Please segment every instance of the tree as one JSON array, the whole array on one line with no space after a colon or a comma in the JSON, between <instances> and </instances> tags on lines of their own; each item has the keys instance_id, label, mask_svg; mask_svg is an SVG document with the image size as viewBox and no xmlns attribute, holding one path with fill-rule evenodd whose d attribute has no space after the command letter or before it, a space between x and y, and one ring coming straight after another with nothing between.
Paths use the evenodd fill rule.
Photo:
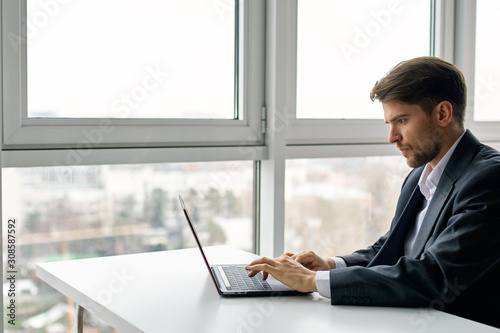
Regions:
<instances>
[{"instance_id":1,"label":"tree","mask_svg":"<svg viewBox=\"0 0 500 333\"><path fill-rule=\"evenodd\" d=\"M207 241L207 245L225 244L227 240L227 237L225 233L221 227L216 223L212 220L209 220L208 225L208 227L209 237Z\"/></svg>"},{"instance_id":2,"label":"tree","mask_svg":"<svg viewBox=\"0 0 500 333\"><path fill-rule=\"evenodd\" d=\"M37 210L27 214L25 218L25 224L24 228L27 229L22 232L29 233L36 233L44 231L46 228L45 224L42 224L41 213Z\"/></svg>"},{"instance_id":3,"label":"tree","mask_svg":"<svg viewBox=\"0 0 500 333\"><path fill-rule=\"evenodd\" d=\"M149 206L151 210L151 216L150 223L153 228L159 228L164 226L164 216L165 214L167 201L166 200L167 194L164 190L159 188L152 189L150 200L150 204Z\"/></svg>"}]
</instances>

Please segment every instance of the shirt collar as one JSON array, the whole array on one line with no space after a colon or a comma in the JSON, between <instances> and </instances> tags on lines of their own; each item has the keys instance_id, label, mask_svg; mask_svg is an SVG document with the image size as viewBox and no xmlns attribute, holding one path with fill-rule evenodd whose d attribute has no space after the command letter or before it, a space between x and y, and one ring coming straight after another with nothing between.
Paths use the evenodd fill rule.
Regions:
<instances>
[{"instance_id":1,"label":"shirt collar","mask_svg":"<svg viewBox=\"0 0 500 333\"><path fill-rule=\"evenodd\" d=\"M465 130L438 163L434 169L432 167L429 163L427 163L420 177L418 184L422 193L428 201L431 199L436 189L445 168L457 146L460 141L465 133Z\"/></svg>"}]
</instances>

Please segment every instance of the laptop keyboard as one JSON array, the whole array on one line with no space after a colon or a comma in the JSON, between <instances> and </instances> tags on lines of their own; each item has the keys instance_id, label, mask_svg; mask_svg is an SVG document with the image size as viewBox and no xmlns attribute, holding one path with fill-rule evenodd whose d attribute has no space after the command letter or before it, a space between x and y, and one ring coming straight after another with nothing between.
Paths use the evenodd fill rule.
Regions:
<instances>
[{"instance_id":1,"label":"laptop keyboard","mask_svg":"<svg viewBox=\"0 0 500 333\"><path fill-rule=\"evenodd\" d=\"M245 268L245 266L231 265L225 266L221 266L225 274L230 285L229 289L237 291L241 290L262 291L272 290L272 288L267 281L262 281L262 273L259 272L256 276L252 277L253 278L248 277L248 272Z\"/></svg>"}]
</instances>

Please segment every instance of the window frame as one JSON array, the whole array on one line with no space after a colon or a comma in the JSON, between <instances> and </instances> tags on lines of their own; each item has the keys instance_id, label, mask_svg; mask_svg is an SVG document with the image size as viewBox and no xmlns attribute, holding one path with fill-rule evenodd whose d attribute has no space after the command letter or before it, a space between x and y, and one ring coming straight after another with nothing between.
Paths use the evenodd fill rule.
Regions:
<instances>
[{"instance_id":1,"label":"window frame","mask_svg":"<svg viewBox=\"0 0 500 333\"><path fill-rule=\"evenodd\" d=\"M294 90L291 99L293 101L290 113L286 115L292 129L288 131L287 142L288 146L317 145L362 144L380 144L387 143L387 127L383 121L379 119L298 119L296 116L296 90ZM290 77L294 79L293 83L296 87L297 69L297 31L298 15L297 1L293 1L295 20L295 24L292 29L293 33L289 33L287 41L295 51L289 55L289 61L295 64L290 70ZM431 16L431 34L432 36L436 25Z\"/></svg>"},{"instance_id":2,"label":"window frame","mask_svg":"<svg viewBox=\"0 0 500 333\"><path fill-rule=\"evenodd\" d=\"M3 131L2 144L3 150L24 149L22 150L80 148L84 146L94 148L178 147L195 146L199 147L214 146L263 145L260 110L263 103L263 89L257 88L264 86L263 46L264 30L263 20L261 16L263 5L262 1L243 1L243 25L242 38L244 45L239 49L243 54L243 66L240 71L243 75L243 86L237 88L242 91L240 107L242 116L241 120L185 119L114 119L109 118L97 119L27 119L27 39L26 0L14 1L2 0L2 19L3 23L2 36L2 61L4 85L3 90ZM14 47L11 38L19 38L19 50ZM236 74L235 79L241 82Z\"/></svg>"},{"instance_id":3,"label":"window frame","mask_svg":"<svg viewBox=\"0 0 500 333\"><path fill-rule=\"evenodd\" d=\"M279 256L284 250L284 181L283 169L286 159L303 158L350 157L361 156L388 155L398 154L397 149L387 142L387 126L380 120L297 119L295 113L296 92L294 88L296 83L297 13L297 1L276 0L268 2L267 11L268 19L267 44L267 73L273 80L267 82L266 101L269 112L267 122L273 124L271 128L284 128L284 130L268 132L269 159L262 162L262 180L260 221L267 221L260 224L260 254ZM471 101L474 94L474 65L475 11L476 1L462 0L431 0L431 54L456 64L463 72L466 77L468 88L468 100ZM482 141L498 149L500 143L499 122L478 122L472 121L473 104L469 103L466 124Z\"/></svg>"},{"instance_id":4,"label":"window frame","mask_svg":"<svg viewBox=\"0 0 500 333\"><path fill-rule=\"evenodd\" d=\"M7 31L2 29L2 69L3 73L2 104L4 119L3 127L4 133L2 163L4 167L46 166L55 165L129 163L241 160L260 161L255 193L260 204L256 223L258 252L267 255L280 255L284 249L284 169L286 159L299 158L348 157L399 154L387 141L387 126L380 120L332 120L296 119L295 110L297 0L254 0L245 2L244 33L244 81L242 95L245 113L243 121L175 120L168 124L151 124L144 120L133 120L134 124L129 126L117 120L116 125L123 129L113 140L109 137L98 145L85 146L87 137L70 138L71 131L95 130L100 124L94 120L83 120L69 126L57 122L45 127L35 123L19 128L22 93L21 80L11 82L9 78L20 78L23 70L21 59L14 59L6 37ZM475 0L431 0L433 31L431 41L432 53L456 64L465 73L469 90L469 102L474 100L474 80ZM473 106L470 102L466 124L484 143L500 148L499 122L473 122L470 110ZM1 0L3 29L21 29L20 8L27 0L16 2ZM10 127L61 138L51 143L39 142L33 134L24 137ZM153 135L154 140L134 141L130 135L138 136L162 130L166 132ZM65 159L75 152L80 153L79 158L69 162ZM9 113L15 119L7 119ZM17 8L14 16L12 6Z\"/></svg>"},{"instance_id":5,"label":"window frame","mask_svg":"<svg viewBox=\"0 0 500 333\"><path fill-rule=\"evenodd\" d=\"M468 104L466 118L466 127L470 129L482 140L486 142L494 142L500 140L498 129L500 122L490 121L473 121L475 87L474 82L475 44L476 0L471 1L457 0L431 0L431 19L430 54L440 57L457 65L463 72L466 78L468 89ZM297 119L295 111L296 89L290 92L290 105L289 112L283 116L290 126L287 137L287 145L293 147L311 145L374 144L382 144L387 142L387 129L381 120L361 119ZM297 2L293 0L295 20L295 24L286 37L291 49L296 50L287 54L289 62L297 64ZM296 80L296 66L291 66L288 74L291 80ZM291 82L295 85L296 81Z\"/></svg>"},{"instance_id":6,"label":"window frame","mask_svg":"<svg viewBox=\"0 0 500 333\"><path fill-rule=\"evenodd\" d=\"M467 127L482 141L494 145L500 141L500 121L478 121L474 120L474 102L476 93L475 90L475 47L476 25L476 14L477 0L466 1L462 0L456 0L455 9L455 19L462 24L455 24L455 43L454 56L455 64L461 68L465 76L468 89L468 103L465 122Z\"/></svg>"}]
</instances>

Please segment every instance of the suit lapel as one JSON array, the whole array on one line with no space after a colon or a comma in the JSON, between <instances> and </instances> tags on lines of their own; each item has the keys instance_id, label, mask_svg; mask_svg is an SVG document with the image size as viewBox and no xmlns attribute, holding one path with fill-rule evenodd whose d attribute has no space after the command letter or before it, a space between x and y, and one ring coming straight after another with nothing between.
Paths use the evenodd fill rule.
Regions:
<instances>
[{"instance_id":1,"label":"suit lapel","mask_svg":"<svg viewBox=\"0 0 500 333\"><path fill-rule=\"evenodd\" d=\"M454 187L454 181L445 174L443 173L442 177L426 213L425 217L414 244L409 257L417 258L422 252L428 239L431 235L440 214Z\"/></svg>"},{"instance_id":2,"label":"suit lapel","mask_svg":"<svg viewBox=\"0 0 500 333\"><path fill-rule=\"evenodd\" d=\"M444 207L455 187L456 181L460 178L467 168L474 157L478 146L481 143L467 130L454 152L446 166L431 202L429 206L422 225L420 229L411 252L410 256L417 259L423 251L427 242L433 231L436 223Z\"/></svg>"},{"instance_id":3,"label":"suit lapel","mask_svg":"<svg viewBox=\"0 0 500 333\"><path fill-rule=\"evenodd\" d=\"M408 202L388 238L380 250L370 263L368 266L385 265L394 265L403 253L403 246L408 230L415 220L417 214L423 203L423 197L418 186L415 186Z\"/></svg>"}]
</instances>

